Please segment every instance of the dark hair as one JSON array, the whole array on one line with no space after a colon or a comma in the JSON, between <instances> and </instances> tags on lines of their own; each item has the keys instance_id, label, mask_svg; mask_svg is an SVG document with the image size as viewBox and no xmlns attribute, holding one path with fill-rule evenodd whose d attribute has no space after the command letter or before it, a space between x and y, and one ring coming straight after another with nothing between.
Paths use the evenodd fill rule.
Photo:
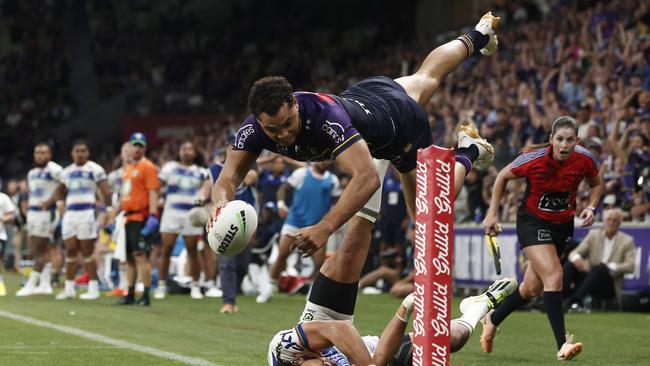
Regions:
<instances>
[{"instance_id":1,"label":"dark hair","mask_svg":"<svg viewBox=\"0 0 650 366\"><path fill-rule=\"evenodd\" d=\"M72 144L72 149L77 146L80 145L85 145L87 149L90 149L89 141L83 138L79 138L79 139L74 140Z\"/></svg>"},{"instance_id":2,"label":"dark hair","mask_svg":"<svg viewBox=\"0 0 650 366\"><path fill-rule=\"evenodd\" d=\"M293 103L293 88L289 82L282 76L268 76L255 81L250 91L248 101L249 107L254 115L258 116L262 113L266 113L270 115L275 115L285 102L291 107Z\"/></svg>"},{"instance_id":3,"label":"dark hair","mask_svg":"<svg viewBox=\"0 0 650 366\"><path fill-rule=\"evenodd\" d=\"M52 147L47 142L43 141L38 141L34 146L34 148L41 146L45 146L46 147L51 151L52 151Z\"/></svg>"},{"instance_id":4,"label":"dark hair","mask_svg":"<svg viewBox=\"0 0 650 366\"><path fill-rule=\"evenodd\" d=\"M553 122L549 136L549 141L545 143L530 145L522 148L522 152L526 153L537 149L544 148L550 145L550 141L552 137L556 133L558 129L563 128L571 128L578 135L578 126L577 121L572 117L566 116L559 117Z\"/></svg>"}]
</instances>

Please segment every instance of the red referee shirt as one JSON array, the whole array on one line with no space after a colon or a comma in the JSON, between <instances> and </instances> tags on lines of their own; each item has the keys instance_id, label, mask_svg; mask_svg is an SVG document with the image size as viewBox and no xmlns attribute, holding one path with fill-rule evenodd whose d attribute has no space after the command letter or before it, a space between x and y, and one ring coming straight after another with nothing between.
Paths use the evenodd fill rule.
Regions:
<instances>
[{"instance_id":1,"label":"red referee shirt","mask_svg":"<svg viewBox=\"0 0 650 366\"><path fill-rule=\"evenodd\" d=\"M595 157L586 149L578 145L568 159L561 163L553 159L551 146L520 155L511 164L511 172L518 177L526 177L527 186L522 207L536 216L548 222L556 224L565 223L573 219L575 212L575 203L578 186L584 177L595 177L599 173Z\"/></svg>"}]
</instances>

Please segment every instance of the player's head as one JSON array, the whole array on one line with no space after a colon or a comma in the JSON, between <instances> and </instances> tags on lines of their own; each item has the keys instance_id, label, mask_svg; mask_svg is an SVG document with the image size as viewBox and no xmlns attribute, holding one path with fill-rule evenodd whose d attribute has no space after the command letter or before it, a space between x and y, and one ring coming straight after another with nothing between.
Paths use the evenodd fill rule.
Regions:
<instances>
[{"instance_id":1,"label":"player's head","mask_svg":"<svg viewBox=\"0 0 650 366\"><path fill-rule=\"evenodd\" d=\"M73 142L72 147L71 156L74 164L78 165L82 165L86 163L89 159L90 151L88 142L84 139L78 139Z\"/></svg>"},{"instance_id":2,"label":"player's head","mask_svg":"<svg viewBox=\"0 0 650 366\"><path fill-rule=\"evenodd\" d=\"M319 359L320 355L314 354L301 346L301 343L297 329L301 326L299 325L291 329L282 330L275 334L269 344L267 359L269 366L282 366L305 365L325 365L322 363L305 363L312 359Z\"/></svg>"},{"instance_id":3,"label":"player's head","mask_svg":"<svg viewBox=\"0 0 650 366\"><path fill-rule=\"evenodd\" d=\"M621 209L617 208L613 208L605 211L604 217L603 228L605 232L609 236L613 236L617 232L620 227L621 223L623 219L623 213Z\"/></svg>"},{"instance_id":4,"label":"player's head","mask_svg":"<svg viewBox=\"0 0 650 366\"><path fill-rule=\"evenodd\" d=\"M284 172L286 168L286 164L284 158L280 155L278 155L272 160L271 165L271 172L275 175L280 175Z\"/></svg>"},{"instance_id":5,"label":"player's head","mask_svg":"<svg viewBox=\"0 0 650 366\"><path fill-rule=\"evenodd\" d=\"M129 142L132 146L132 158L134 161L138 161L143 158L145 153L147 144L145 135L140 132L134 132L130 137Z\"/></svg>"},{"instance_id":6,"label":"player's head","mask_svg":"<svg viewBox=\"0 0 650 366\"><path fill-rule=\"evenodd\" d=\"M37 166L42 167L46 165L51 159L51 148L46 142L40 142L35 145L34 150L34 161Z\"/></svg>"},{"instance_id":7,"label":"player's head","mask_svg":"<svg viewBox=\"0 0 650 366\"><path fill-rule=\"evenodd\" d=\"M184 141L179 148L179 159L182 164L189 165L193 163L196 158L196 152L193 143L189 141Z\"/></svg>"},{"instance_id":8,"label":"player's head","mask_svg":"<svg viewBox=\"0 0 650 366\"><path fill-rule=\"evenodd\" d=\"M299 109L296 101L293 95L293 89L291 85L284 77L278 76L270 76L259 79L255 82L250 91L248 102L250 108L262 127L265 133L275 142L284 146L289 146L294 142L300 129Z\"/></svg>"},{"instance_id":9,"label":"player's head","mask_svg":"<svg viewBox=\"0 0 650 366\"><path fill-rule=\"evenodd\" d=\"M314 168L320 173L324 173L328 170L331 165L331 161L321 161L313 163Z\"/></svg>"},{"instance_id":10,"label":"player's head","mask_svg":"<svg viewBox=\"0 0 650 366\"><path fill-rule=\"evenodd\" d=\"M579 140L577 135L578 131L578 126L576 120L569 116L563 116L556 119L552 124L549 143L551 144L552 148L553 158L558 161L564 161L572 154Z\"/></svg>"},{"instance_id":11,"label":"player's head","mask_svg":"<svg viewBox=\"0 0 650 366\"><path fill-rule=\"evenodd\" d=\"M126 142L121 145L120 157L123 165L131 162L132 160L132 148L130 143Z\"/></svg>"}]
</instances>

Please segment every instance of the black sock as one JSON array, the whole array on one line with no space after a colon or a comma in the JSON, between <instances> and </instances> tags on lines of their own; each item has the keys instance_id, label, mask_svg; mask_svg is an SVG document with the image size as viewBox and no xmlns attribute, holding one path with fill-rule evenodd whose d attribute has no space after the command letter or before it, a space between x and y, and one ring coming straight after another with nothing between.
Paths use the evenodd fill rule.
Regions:
<instances>
[{"instance_id":1,"label":"black sock","mask_svg":"<svg viewBox=\"0 0 650 366\"><path fill-rule=\"evenodd\" d=\"M128 289L127 298L132 299L134 299L135 295L135 286L129 286Z\"/></svg>"},{"instance_id":2,"label":"black sock","mask_svg":"<svg viewBox=\"0 0 650 366\"><path fill-rule=\"evenodd\" d=\"M144 287L144 291L142 297L142 299L148 300L149 298L149 293L150 287Z\"/></svg>"},{"instance_id":3,"label":"black sock","mask_svg":"<svg viewBox=\"0 0 650 366\"><path fill-rule=\"evenodd\" d=\"M457 155L462 155L466 156L471 160L469 161L473 162L477 159L479 155L479 151L477 146L475 145L470 145L469 147L463 148L459 148L455 151Z\"/></svg>"},{"instance_id":4,"label":"black sock","mask_svg":"<svg viewBox=\"0 0 650 366\"><path fill-rule=\"evenodd\" d=\"M505 299L502 304L500 304L492 314L491 319L492 323L497 326L508 316L514 311L529 301L522 298L520 294L519 289Z\"/></svg>"},{"instance_id":5,"label":"black sock","mask_svg":"<svg viewBox=\"0 0 650 366\"><path fill-rule=\"evenodd\" d=\"M543 297L547 315L555 337L558 349L559 350L565 342L565 326L562 299L562 293L558 291L544 291Z\"/></svg>"},{"instance_id":6,"label":"black sock","mask_svg":"<svg viewBox=\"0 0 650 366\"><path fill-rule=\"evenodd\" d=\"M489 36L485 35L474 29L473 29L467 34L472 41L473 43L475 52L478 51L486 46L490 39Z\"/></svg>"}]
</instances>

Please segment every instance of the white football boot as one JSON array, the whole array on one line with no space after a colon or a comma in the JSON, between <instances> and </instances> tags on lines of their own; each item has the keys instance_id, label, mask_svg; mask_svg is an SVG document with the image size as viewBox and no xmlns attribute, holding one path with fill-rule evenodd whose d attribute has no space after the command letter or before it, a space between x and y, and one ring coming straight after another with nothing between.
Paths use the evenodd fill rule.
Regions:
<instances>
[{"instance_id":1,"label":"white football boot","mask_svg":"<svg viewBox=\"0 0 650 366\"><path fill-rule=\"evenodd\" d=\"M474 29L484 35L488 35L489 40L485 47L479 51L484 55L489 56L495 53L498 47L498 38L494 31L495 31L501 18L493 15L489 12L482 16L479 22Z\"/></svg>"},{"instance_id":2,"label":"white football boot","mask_svg":"<svg viewBox=\"0 0 650 366\"><path fill-rule=\"evenodd\" d=\"M466 148L474 144L478 148L479 154L477 158L472 164L475 168L482 169L486 169L492 164L494 156L494 150L490 143L481 138L476 127L473 123L465 123L460 125L458 132L458 148Z\"/></svg>"},{"instance_id":3,"label":"white football boot","mask_svg":"<svg viewBox=\"0 0 650 366\"><path fill-rule=\"evenodd\" d=\"M191 290L190 295L192 299L203 299L203 297L204 297L198 284L191 286Z\"/></svg>"}]
</instances>

